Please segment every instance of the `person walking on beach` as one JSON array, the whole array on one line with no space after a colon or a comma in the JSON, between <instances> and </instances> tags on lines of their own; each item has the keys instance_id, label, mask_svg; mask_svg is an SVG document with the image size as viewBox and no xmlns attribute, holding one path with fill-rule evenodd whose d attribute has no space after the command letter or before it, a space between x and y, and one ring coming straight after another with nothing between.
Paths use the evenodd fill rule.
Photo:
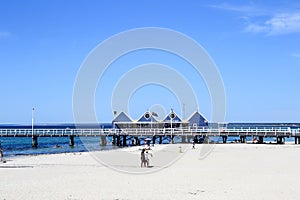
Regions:
<instances>
[{"instance_id":1,"label":"person walking on beach","mask_svg":"<svg viewBox=\"0 0 300 200\"><path fill-rule=\"evenodd\" d=\"M150 162L149 158L149 154L152 158L152 154L147 151L146 150L145 157L145 162L147 167L149 167Z\"/></svg>"},{"instance_id":2,"label":"person walking on beach","mask_svg":"<svg viewBox=\"0 0 300 200\"><path fill-rule=\"evenodd\" d=\"M3 152L1 147L0 150L0 161L3 161Z\"/></svg>"},{"instance_id":3,"label":"person walking on beach","mask_svg":"<svg viewBox=\"0 0 300 200\"><path fill-rule=\"evenodd\" d=\"M142 166L146 167L146 162L145 153L145 149L143 148L141 152L141 167L144 167Z\"/></svg>"}]
</instances>

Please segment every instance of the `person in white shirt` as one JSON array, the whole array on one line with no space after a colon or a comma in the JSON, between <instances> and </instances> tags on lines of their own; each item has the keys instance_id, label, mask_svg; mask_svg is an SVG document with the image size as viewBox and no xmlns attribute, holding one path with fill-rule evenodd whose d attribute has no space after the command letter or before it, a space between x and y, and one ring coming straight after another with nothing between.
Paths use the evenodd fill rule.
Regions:
<instances>
[{"instance_id":1,"label":"person in white shirt","mask_svg":"<svg viewBox=\"0 0 300 200\"><path fill-rule=\"evenodd\" d=\"M149 167L150 162L149 158L149 154L152 158L152 154L147 151L145 153L146 166Z\"/></svg>"}]
</instances>

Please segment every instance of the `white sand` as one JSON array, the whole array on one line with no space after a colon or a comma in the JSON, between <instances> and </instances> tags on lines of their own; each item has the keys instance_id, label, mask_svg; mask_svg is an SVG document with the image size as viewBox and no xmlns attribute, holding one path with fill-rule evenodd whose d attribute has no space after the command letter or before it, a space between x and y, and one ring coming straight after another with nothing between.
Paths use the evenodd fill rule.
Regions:
<instances>
[{"instance_id":1,"label":"white sand","mask_svg":"<svg viewBox=\"0 0 300 200\"><path fill-rule=\"evenodd\" d=\"M157 146L152 150L153 156L151 160L153 167L149 170L158 170L157 172L138 175L118 172L104 166L94 159L95 154L84 153L17 157L0 164L0 200L21 199L138 199L249 199L299 199L300 195L300 145L263 145L241 144L218 144L206 159L199 159L201 145L196 145L196 149L191 149L190 144L184 153L179 153L178 146L174 145ZM110 151L109 153L118 152L129 152L136 157L136 162L130 163L123 169L133 169L140 173L149 169L139 167L139 150L134 148L124 150ZM161 157L171 157L177 154L182 156L178 161L167 167L159 165ZM112 163L115 167L119 163Z\"/></svg>"}]
</instances>

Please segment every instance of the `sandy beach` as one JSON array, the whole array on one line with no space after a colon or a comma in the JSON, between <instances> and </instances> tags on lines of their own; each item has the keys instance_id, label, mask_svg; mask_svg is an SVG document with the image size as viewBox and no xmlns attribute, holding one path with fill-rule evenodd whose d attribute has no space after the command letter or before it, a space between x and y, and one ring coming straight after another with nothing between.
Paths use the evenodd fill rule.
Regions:
<instances>
[{"instance_id":1,"label":"sandy beach","mask_svg":"<svg viewBox=\"0 0 300 200\"><path fill-rule=\"evenodd\" d=\"M81 153L73 153L49 155L27 156L11 158L6 158L7 163L0 163L0 200L21 199L141 199L272 199L297 199L300 195L298 188L300 181L300 161L299 156L300 146L290 144L278 145L234 144L218 144L206 158L200 159L200 152L203 145L196 145L196 149L192 149L192 145L182 145L182 154L178 145L157 145L152 149L151 168L141 168L139 160L139 147L130 148L107 152ZM119 163L112 158L121 155L125 152L136 158L125 164L121 159ZM109 167L97 159L97 156L109 158L111 155L112 161ZM169 157L171 164L161 165L161 159L165 160ZM175 158L175 162L171 162Z\"/></svg>"}]
</instances>

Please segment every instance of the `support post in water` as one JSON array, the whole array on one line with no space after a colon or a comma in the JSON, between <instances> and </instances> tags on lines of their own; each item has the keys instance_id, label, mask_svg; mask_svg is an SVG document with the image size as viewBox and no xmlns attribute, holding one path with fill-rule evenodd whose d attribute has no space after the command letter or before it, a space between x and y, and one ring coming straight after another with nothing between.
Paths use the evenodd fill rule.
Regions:
<instances>
[{"instance_id":1,"label":"support post in water","mask_svg":"<svg viewBox=\"0 0 300 200\"><path fill-rule=\"evenodd\" d=\"M170 135L170 144L174 144L174 135Z\"/></svg>"},{"instance_id":2,"label":"support post in water","mask_svg":"<svg viewBox=\"0 0 300 200\"><path fill-rule=\"evenodd\" d=\"M101 135L100 138L100 145L102 146L106 146L107 142L106 139L106 135Z\"/></svg>"},{"instance_id":3,"label":"support post in water","mask_svg":"<svg viewBox=\"0 0 300 200\"><path fill-rule=\"evenodd\" d=\"M162 136L159 136L159 144L162 144Z\"/></svg>"},{"instance_id":4,"label":"support post in water","mask_svg":"<svg viewBox=\"0 0 300 200\"><path fill-rule=\"evenodd\" d=\"M222 139L223 143L227 143L227 136L222 136Z\"/></svg>"},{"instance_id":5,"label":"support post in water","mask_svg":"<svg viewBox=\"0 0 300 200\"><path fill-rule=\"evenodd\" d=\"M73 147L74 145L74 135L70 135L69 138L69 146Z\"/></svg>"},{"instance_id":6,"label":"support post in water","mask_svg":"<svg viewBox=\"0 0 300 200\"><path fill-rule=\"evenodd\" d=\"M116 136L115 133L112 137L112 145L116 145Z\"/></svg>"},{"instance_id":7,"label":"support post in water","mask_svg":"<svg viewBox=\"0 0 300 200\"><path fill-rule=\"evenodd\" d=\"M123 145L121 146L125 146L123 147L127 146L127 136L125 135L123 135Z\"/></svg>"},{"instance_id":8,"label":"support post in water","mask_svg":"<svg viewBox=\"0 0 300 200\"><path fill-rule=\"evenodd\" d=\"M36 135L32 135L32 147L34 148L38 147L38 136Z\"/></svg>"},{"instance_id":9,"label":"support post in water","mask_svg":"<svg viewBox=\"0 0 300 200\"><path fill-rule=\"evenodd\" d=\"M203 143L208 144L210 143L210 137L207 135L203 135Z\"/></svg>"},{"instance_id":10,"label":"support post in water","mask_svg":"<svg viewBox=\"0 0 300 200\"><path fill-rule=\"evenodd\" d=\"M191 143L192 136L188 135L187 138L187 142L190 143Z\"/></svg>"},{"instance_id":11,"label":"support post in water","mask_svg":"<svg viewBox=\"0 0 300 200\"><path fill-rule=\"evenodd\" d=\"M139 142L138 136L137 138L135 135L134 140L134 145L136 146L140 145Z\"/></svg>"},{"instance_id":12,"label":"support post in water","mask_svg":"<svg viewBox=\"0 0 300 200\"><path fill-rule=\"evenodd\" d=\"M156 140L156 136L154 135L152 138L152 144L154 145Z\"/></svg>"},{"instance_id":13,"label":"support post in water","mask_svg":"<svg viewBox=\"0 0 300 200\"><path fill-rule=\"evenodd\" d=\"M241 143L246 143L246 136L240 136L240 139Z\"/></svg>"},{"instance_id":14,"label":"support post in water","mask_svg":"<svg viewBox=\"0 0 300 200\"><path fill-rule=\"evenodd\" d=\"M119 146L121 145L120 139L120 135L117 135L116 138L116 145Z\"/></svg>"},{"instance_id":15,"label":"support post in water","mask_svg":"<svg viewBox=\"0 0 300 200\"><path fill-rule=\"evenodd\" d=\"M184 135L182 135L182 143L186 143L186 136Z\"/></svg>"},{"instance_id":16,"label":"support post in water","mask_svg":"<svg viewBox=\"0 0 300 200\"><path fill-rule=\"evenodd\" d=\"M295 136L295 144L300 144L300 137Z\"/></svg>"},{"instance_id":17,"label":"support post in water","mask_svg":"<svg viewBox=\"0 0 300 200\"><path fill-rule=\"evenodd\" d=\"M277 138L277 144L284 144L285 143L284 138L285 137L279 136Z\"/></svg>"},{"instance_id":18,"label":"support post in water","mask_svg":"<svg viewBox=\"0 0 300 200\"><path fill-rule=\"evenodd\" d=\"M259 142L259 144L263 144L263 141L264 137L263 136L259 136L258 144Z\"/></svg>"}]
</instances>

